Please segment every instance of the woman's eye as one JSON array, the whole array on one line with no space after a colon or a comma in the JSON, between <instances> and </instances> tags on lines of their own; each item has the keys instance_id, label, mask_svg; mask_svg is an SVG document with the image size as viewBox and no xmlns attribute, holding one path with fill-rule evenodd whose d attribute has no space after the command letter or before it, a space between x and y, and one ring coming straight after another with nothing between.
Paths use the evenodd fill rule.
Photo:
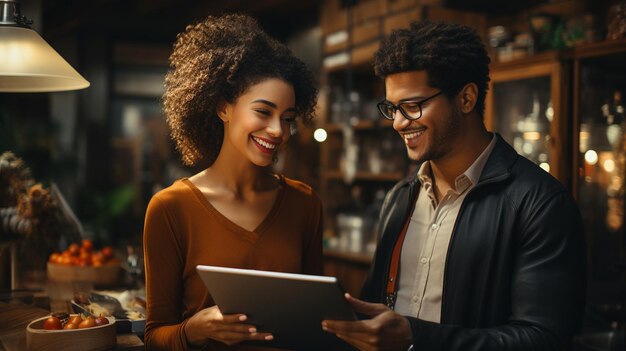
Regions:
<instances>
[{"instance_id":1,"label":"woman's eye","mask_svg":"<svg viewBox=\"0 0 626 351\"><path fill-rule=\"evenodd\" d=\"M256 111L256 112L265 116L267 116L271 115L271 112L267 110L258 109L254 111Z\"/></svg>"}]
</instances>

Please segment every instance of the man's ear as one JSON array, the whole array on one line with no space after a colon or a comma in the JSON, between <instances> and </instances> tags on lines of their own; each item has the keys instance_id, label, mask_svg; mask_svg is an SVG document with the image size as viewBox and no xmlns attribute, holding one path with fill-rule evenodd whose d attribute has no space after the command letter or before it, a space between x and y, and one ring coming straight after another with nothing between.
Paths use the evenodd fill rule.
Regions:
<instances>
[{"instance_id":1,"label":"man's ear","mask_svg":"<svg viewBox=\"0 0 626 351\"><path fill-rule=\"evenodd\" d=\"M224 123L228 123L228 122L230 118L231 110L231 105L223 99L220 99L217 104L216 107L216 112L218 116L223 122Z\"/></svg>"},{"instance_id":2,"label":"man's ear","mask_svg":"<svg viewBox=\"0 0 626 351\"><path fill-rule=\"evenodd\" d=\"M478 86L474 83L467 83L461 90L459 94L460 104L460 109L463 113L467 114L473 111L476 105L478 97Z\"/></svg>"}]
</instances>

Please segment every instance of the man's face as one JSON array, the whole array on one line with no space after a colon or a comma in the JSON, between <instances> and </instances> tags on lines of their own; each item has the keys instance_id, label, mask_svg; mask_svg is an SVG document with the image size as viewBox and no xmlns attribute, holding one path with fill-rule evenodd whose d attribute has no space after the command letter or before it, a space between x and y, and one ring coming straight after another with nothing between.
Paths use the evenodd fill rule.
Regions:
<instances>
[{"instance_id":1,"label":"man's face","mask_svg":"<svg viewBox=\"0 0 626 351\"><path fill-rule=\"evenodd\" d=\"M459 126L461 117L453 102L442 94L427 101L421 105L422 114L419 119L411 121L406 119L400 111L396 111L394 116L393 127L402 137L406 145L409 158L419 162L430 160L435 161L444 158L451 152L460 132ZM394 104L407 101L418 102L439 93L441 89L429 87L427 71L410 71L390 75L385 78L386 100Z\"/></svg>"}]
</instances>

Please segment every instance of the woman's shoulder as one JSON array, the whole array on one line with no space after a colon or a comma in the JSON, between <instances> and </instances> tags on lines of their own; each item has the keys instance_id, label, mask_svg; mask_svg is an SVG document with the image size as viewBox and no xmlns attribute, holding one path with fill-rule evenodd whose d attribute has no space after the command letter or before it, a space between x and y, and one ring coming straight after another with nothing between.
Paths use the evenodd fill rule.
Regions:
<instances>
[{"instance_id":1,"label":"woman's shoulder","mask_svg":"<svg viewBox=\"0 0 626 351\"><path fill-rule=\"evenodd\" d=\"M313 188L309 185L301 181L289 178L283 175L281 175L286 192L300 201L304 201L305 199L309 199L309 201L317 202L321 201L318 195Z\"/></svg>"},{"instance_id":2,"label":"woman's shoulder","mask_svg":"<svg viewBox=\"0 0 626 351\"><path fill-rule=\"evenodd\" d=\"M170 204L182 201L184 201L194 194L193 193L188 183L191 182L186 178L182 178L175 181L171 185L167 187L162 189L153 195L150 204L152 205L157 203L162 204Z\"/></svg>"}]
</instances>

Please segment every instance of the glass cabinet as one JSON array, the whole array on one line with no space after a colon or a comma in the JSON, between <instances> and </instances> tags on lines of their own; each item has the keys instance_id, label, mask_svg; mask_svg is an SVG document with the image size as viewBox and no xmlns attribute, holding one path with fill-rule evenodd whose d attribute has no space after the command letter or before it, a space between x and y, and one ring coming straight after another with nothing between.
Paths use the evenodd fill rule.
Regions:
<instances>
[{"instance_id":1,"label":"glass cabinet","mask_svg":"<svg viewBox=\"0 0 626 351\"><path fill-rule=\"evenodd\" d=\"M626 314L622 307L626 301L626 247L624 221L625 200L624 183L626 176L626 117L624 113L626 88L626 39L599 43L578 48L574 53L573 129L574 183L573 193L577 198L583 218L587 238L589 277L589 285L588 299L590 309L609 323L613 321L626 322Z\"/></svg>"},{"instance_id":2,"label":"glass cabinet","mask_svg":"<svg viewBox=\"0 0 626 351\"><path fill-rule=\"evenodd\" d=\"M486 102L485 121L487 128L500 134L520 154L532 161L567 185L569 175L567 171L567 146L566 119L563 118L566 95L563 91L566 67L555 53L547 53L522 60L493 64L491 68L491 80Z\"/></svg>"}]
</instances>

